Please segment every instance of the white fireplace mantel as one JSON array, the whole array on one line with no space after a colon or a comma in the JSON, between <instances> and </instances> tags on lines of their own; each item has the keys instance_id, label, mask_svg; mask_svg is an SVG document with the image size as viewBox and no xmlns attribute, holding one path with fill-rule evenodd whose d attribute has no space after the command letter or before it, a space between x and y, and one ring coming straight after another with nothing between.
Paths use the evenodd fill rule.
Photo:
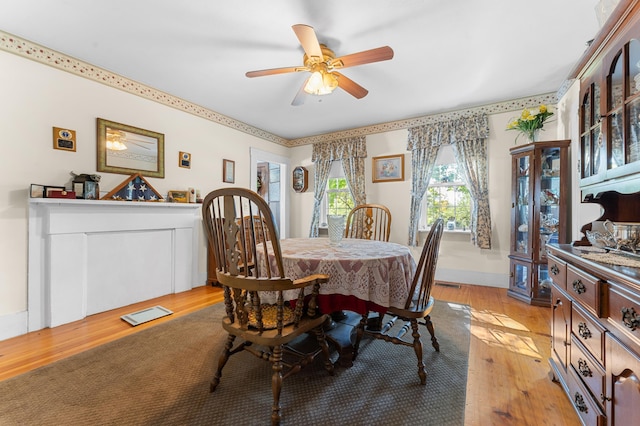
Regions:
<instances>
[{"instance_id":1,"label":"white fireplace mantel","mask_svg":"<svg viewBox=\"0 0 640 426\"><path fill-rule=\"evenodd\" d=\"M198 259L201 225L200 204L52 199L30 199L29 208L28 299L29 331L56 326L81 319L89 315L168 294L184 291L204 284L198 282Z\"/></svg>"}]
</instances>

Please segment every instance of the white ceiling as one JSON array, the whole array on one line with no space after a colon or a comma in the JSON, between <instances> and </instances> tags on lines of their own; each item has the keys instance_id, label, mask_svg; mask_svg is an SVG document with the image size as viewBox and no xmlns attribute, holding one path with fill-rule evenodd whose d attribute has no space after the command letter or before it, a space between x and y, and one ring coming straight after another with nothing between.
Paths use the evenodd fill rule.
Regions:
<instances>
[{"instance_id":1,"label":"white ceiling","mask_svg":"<svg viewBox=\"0 0 640 426\"><path fill-rule=\"evenodd\" d=\"M7 32L155 88L286 139L294 139L553 92L558 89L599 29L595 8L597 0L353 0L346 1L260 0L225 1L203 0L0 0L0 29ZM314 27L320 42L328 45L339 56L388 45L396 52L392 60L343 69L342 73L370 91L365 98L358 100L339 89L325 97L309 96L303 107L290 105L308 73L296 73L254 78L245 77L246 71L301 65L303 50L290 26L301 23Z\"/></svg>"}]
</instances>

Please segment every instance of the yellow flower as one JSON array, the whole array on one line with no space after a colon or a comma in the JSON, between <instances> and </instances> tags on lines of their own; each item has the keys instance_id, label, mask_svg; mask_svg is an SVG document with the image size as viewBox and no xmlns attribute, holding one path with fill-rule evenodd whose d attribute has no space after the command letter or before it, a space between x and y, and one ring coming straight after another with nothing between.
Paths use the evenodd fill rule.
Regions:
<instances>
[{"instance_id":1,"label":"yellow flower","mask_svg":"<svg viewBox=\"0 0 640 426\"><path fill-rule=\"evenodd\" d=\"M507 126L507 130L517 130L531 140L535 138L537 131L542 130L545 123L548 119L554 115L548 108L546 105L542 104L537 108L532 109L526 108L522 111L521 116L508 122Z\"/></svg>"}]
</instances>

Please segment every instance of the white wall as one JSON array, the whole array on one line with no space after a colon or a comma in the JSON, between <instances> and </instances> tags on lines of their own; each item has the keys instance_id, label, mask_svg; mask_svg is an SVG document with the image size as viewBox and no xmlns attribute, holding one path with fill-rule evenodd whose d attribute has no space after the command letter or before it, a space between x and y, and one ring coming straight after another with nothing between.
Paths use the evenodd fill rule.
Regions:
<instances>
[{"instance_id":1,"label":"white wall","mask_svg":"<svg viewBox=\"0 0 640 426\"><path fill-rule=\"evenodd\" d=\"M236 185L248 187L250 182L249 152L252 146L284 157L288 155L288 148L278 145L189 114L0 50L0 130L2 153L0 157L0 233L2 240L0 247L0 339L24 333L26 329L27 289L27 241L28 189L31 183L50 185L66 185L70 179L70 173L96 173L96 118L102 118L165 134L165 179L148 178L150 184L163 196L170 190L185 190L189 187L199 188L204 196L208 191L228 184L222 184L222 159L234 160L236 167ZM54 126L77 130L77 152L71 152L53 149L52 130ZM126 179L127 175L100 173L102 177L99 188L105 194ZM206 275L206 250L202 239L200 258L200 274L195 284L204 284ZM192 167L188 169L178 167L178 154L180 150L192 153ZM74 259L68 259L69 267L73 267Z\"/></svg>"}]
</instances>

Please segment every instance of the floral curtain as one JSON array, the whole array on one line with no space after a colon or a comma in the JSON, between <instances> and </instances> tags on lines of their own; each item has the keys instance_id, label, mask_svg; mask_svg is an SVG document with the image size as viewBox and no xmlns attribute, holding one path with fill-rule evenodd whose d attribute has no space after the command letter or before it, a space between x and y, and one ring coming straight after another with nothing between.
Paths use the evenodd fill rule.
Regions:
<instances>
[{"instance_id":1,"label":"floral curtain","mask_svg":"<svg viewBox=\"0 0 640 426\"><path fill-rule=\"evenodd\" d=\"M434 137L434 133L429 129L423 127L409 128L408 143L407 150L412 151L411 163L412 173L411 200L410 213L409 236L408 244L411 246L416 246L417 242L420 208L423 197L428 187L432 172L436 161L439 145L431 143Z\"/></svg>"},{"instance_id":2,"label":"floral curtain","mask_svg":"<svg viewBox=\"0 0 640 426\"><path fill-rule=\"evenodd\" d=\"M314 181L314 206L309 235L311 237L317 237L322 201L325 193L332 162L336 160L341 160L347 181L352 195L357 204L365 203L365 193L364 160L367 156L365 135L352 138L347 138L329 142L313 144L312 160L315 164Z\"/></svg>"},{"instance_id":3,"label":"floral curtain","mask_svg":"<svg viewBox=\"0 0 640 426\"><path fill-rule=\"evenodd\" d=\"M471 242L481 248L491 248L491 228L488 191L486 139L489 135L488 119L485 113L437 122L415 128L409 129L407 150L412 151L412 173L413 177L409 232L409 245L416 245L420 204L425 193L440 145L447 144L453 144L457 162L465 174L473 201L471 224ZM425 157L433 158L425 161Z\"/></svg>"},{"instance_id":4,"label":"floral curtain","mask_svg":"<svg viewBox=\"0 0 640 426\"><path fill-rule=\"evenodd\" d=\"M459 165L464 171L467 181L468 188L472 196L472 201L471 222L470 226L472 243L482 249L491 249L491 223L488 192L487 151L485 139L476 139L460 141L453 146L454 151Z\"/></svg>"}]
</instances>

